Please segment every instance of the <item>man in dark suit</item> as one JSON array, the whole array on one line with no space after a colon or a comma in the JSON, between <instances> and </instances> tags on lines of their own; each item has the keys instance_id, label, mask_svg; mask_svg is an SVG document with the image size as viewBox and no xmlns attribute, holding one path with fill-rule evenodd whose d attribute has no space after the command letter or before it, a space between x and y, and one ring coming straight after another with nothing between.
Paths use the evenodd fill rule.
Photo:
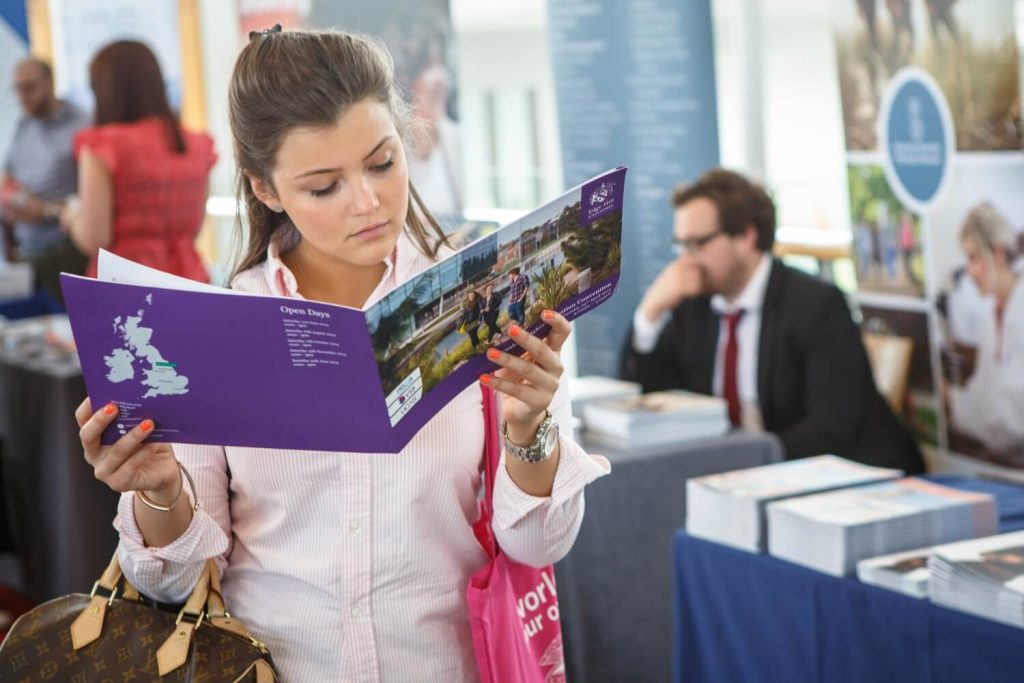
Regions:
<instances>
[{"instance_id":1,"label":"man in dark suit","mask_svg":"<svg viewBox=\"0 0 1024 683\"><path fill-rule=\"evenodd\" d=\"M679 256L663 270L642 298L624 346L620 375L642 384L644 392L676 388L725 397L733 425L772 432L780 439L788 459L831 453L867 464L900 468L911 474L924 471L923 461L910 435L904 430L876 389L862 340L842 293L836 287L801 273L771 258L775 229L775 207L763 188L730 171L712 170L691 185L674 191L674 236Z\"/></svg>"}]
</instances>

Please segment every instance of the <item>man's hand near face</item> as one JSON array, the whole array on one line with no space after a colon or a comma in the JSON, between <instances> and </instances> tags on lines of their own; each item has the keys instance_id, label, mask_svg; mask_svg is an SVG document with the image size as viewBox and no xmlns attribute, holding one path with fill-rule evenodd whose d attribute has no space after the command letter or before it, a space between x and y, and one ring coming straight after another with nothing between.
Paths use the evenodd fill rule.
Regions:
<instances>
[{"instance_id":1,"label":"man's hand near face","mask_svg":"<svg viewBox=\"0 0 1024 683\"><path fill-rule=\"evenodd\" d=\"M656 322L666 313L672 310L685 299L694 297L703 293L705 289L705 275L697 261L691 256L684 254L667 265L647 290L641 303L640 309L644 317L652 323Z\"/></svg>"}]
</instances>

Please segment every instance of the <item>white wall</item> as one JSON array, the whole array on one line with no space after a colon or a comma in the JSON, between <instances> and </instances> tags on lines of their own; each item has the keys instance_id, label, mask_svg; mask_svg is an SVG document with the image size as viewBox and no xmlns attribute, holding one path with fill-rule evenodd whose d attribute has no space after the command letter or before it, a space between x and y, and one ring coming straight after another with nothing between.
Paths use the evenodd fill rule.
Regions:
<instances>
[{"instance_id":1,"label":"white wall","mask_svg":"<svg viewBox=\"0 0 1024 683\"><path fill-rule=\"evenodd\" d=\"M763 75L766 176L780 206L780 225L810 228L819 227L849 230L843 133L835 54L829 16L830 1L774 0L763 3Z\"/></svg>"}]
</instances>

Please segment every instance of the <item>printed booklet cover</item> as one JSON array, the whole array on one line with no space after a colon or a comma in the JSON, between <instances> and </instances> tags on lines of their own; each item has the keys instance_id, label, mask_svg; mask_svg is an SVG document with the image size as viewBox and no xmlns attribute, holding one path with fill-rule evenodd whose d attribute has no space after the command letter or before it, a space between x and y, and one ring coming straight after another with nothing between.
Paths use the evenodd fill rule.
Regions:
<instances>
[{"instance_id":1,"label":"printed booklet cover","mask_svg":"<svg viewBox=\"0 0 1024 683\"><path fill-rule=\"evenodd\" d=\"M245 294L185 280L103 253L99 280L62 274L62 288L89 396L96 407L114 401L120 409L118 420L102 437L109 444L147 417L157 424L149 441L307 450L395 453L402 449L435 413L482 374L497 368L484 355L491 346L516 354L522 350L503 332L511 321L520 319L529 331L543 337L550 328L539 319L542 309L553 308L572 320L612 297L619 280L625 166L595 177L500 230L479 239L407 281L372 306L362 310L305 300ZM465 316L471 290L481 302L490 287L489 312Z\"/></svg>"}]
</instances>

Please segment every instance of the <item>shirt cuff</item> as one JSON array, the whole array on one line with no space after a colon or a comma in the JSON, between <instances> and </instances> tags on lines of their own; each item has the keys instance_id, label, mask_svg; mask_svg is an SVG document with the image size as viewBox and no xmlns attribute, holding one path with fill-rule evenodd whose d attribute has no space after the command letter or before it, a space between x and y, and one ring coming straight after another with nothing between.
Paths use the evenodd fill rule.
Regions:
<instances>
[{"instance_id":1,"label":"shirt cuff","mask_svg":"<svg viewBox=\"0 0 1024 683\"><path fill-rule=\"evenodd\" d=\"M225 553L228 548L228 539L218 524L202 509L194 511L189 525L180 537L168 545L154 548L146 546L142 534L137 525L134 513L134 492L126 492L121 495L118 506L118 513L113 524L120 534L122 561L126 559L143 565L155 563L162 565L166 562L181 564L193 563ZM184 492L190 505L193 503L189 492Z\"/></svg>"},{"instance_id":2,"label":"shirt cuff","mask_svg":"<svg viewBox=\"0 0 1024 683\"><path fill-rule=\"evenodd\" d=\"M663 313L658 320L651 323L638 307L633 318L633 330L632 345L635 352L642 354L647 354L653 351L660 335L671 315L668 311Z\"/></svg>"},{"instance_id":3,"label":"shirt cuff","mask_svg":"<svg viewBox=\"0 0 1024 683\"><path fill-rule=\"evenodd\" d=\"M565 435L559 434L559 461L556 471L551 495L547 497L533 496L523 491L512 479L505 466L505 453L501 458L495 483L493 523L497 529L508 530L536 509L546 505L549 509L558 509L581 494L586 485L610 472L610 463L605 457L598 455L589 455L572 439Z\"/></svg>"}]
</instances>

